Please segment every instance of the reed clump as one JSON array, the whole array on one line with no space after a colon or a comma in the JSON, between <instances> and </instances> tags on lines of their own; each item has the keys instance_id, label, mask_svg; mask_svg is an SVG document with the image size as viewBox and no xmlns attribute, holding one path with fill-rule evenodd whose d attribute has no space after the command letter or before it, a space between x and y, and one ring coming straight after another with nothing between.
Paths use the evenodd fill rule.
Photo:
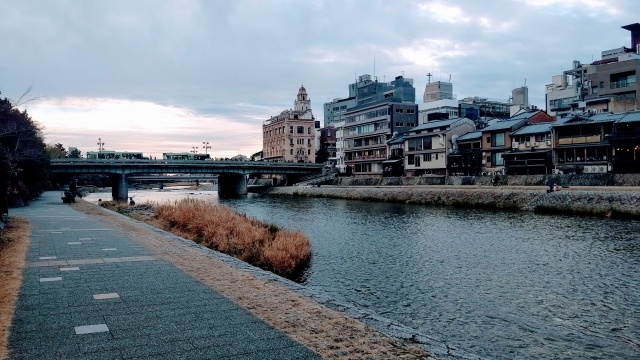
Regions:
<instances>
[{"instance_id":1,"label":"reed clump","mask_svg":"<svg viewBox=\"0 0 640 360\"><path fill-rule=\"evenodd\" d=\"M265 223L235 212L224 205L219 205L201 200L188 198L177 201L172 204L154 204L154 217L164 229L172 232L177 235L192 239L202 245L238 258L251 264L284 276L289 276L306 266L311 257L311 245L309 239L300 231L281 229L272 224Z\"/></svg>"}]
</instances>

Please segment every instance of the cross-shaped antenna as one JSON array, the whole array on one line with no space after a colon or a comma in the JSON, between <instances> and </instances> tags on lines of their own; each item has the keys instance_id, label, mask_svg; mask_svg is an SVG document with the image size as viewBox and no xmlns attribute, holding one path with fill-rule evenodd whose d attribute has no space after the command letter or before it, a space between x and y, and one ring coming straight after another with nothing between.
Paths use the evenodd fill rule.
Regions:
<instances>
[{"instance_id":1,"label":"cross-shaped antenna","mask_svg":"<svg viewBox=\"0 0 640 360\"><path fill-rule=\"evenodd\" d=\"M426 76L428 77L428 82L429 84L432 76L434 76L430 73L429 72Z\"/></svg>"},{"instance_id":2,"label":"cross-shaped antenna","mask_svg":"<svg viewBox=\"0 0 640 360\"><path fill-rule=\"evenodd\" d=\"M99 137L97 145L98 144L99 146L99 152L104 151L104 143L101 141L101 137L100 139Z\"/></svg>"}]
</instances>

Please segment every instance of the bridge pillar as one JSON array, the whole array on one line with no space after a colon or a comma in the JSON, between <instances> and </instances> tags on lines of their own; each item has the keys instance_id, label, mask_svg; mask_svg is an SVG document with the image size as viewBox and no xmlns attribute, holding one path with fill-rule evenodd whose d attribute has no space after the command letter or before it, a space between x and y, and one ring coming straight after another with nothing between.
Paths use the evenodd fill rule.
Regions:
<instances>
[{"instance_id":1,"label":"bridge pillar","mask_svg":"<svg viewBox=\"0 0 640 360\"><path fill-rule=\"evenodd\" d=\"M128 200L128 185L127 176L124 174L115 174L112 178L112 197L114 201L125 202Z\"/></svg>"},{"instance_id":2,"label":"bridge pillar","mask_svg":"<svg viewBox=\"0 0 640 360\"><path fill-rule=\"evenodd\" d=\"M218 176L218 191L219 195L247 195L247 177L243 174L225 174Z\"/></svg>"}]
</instances>

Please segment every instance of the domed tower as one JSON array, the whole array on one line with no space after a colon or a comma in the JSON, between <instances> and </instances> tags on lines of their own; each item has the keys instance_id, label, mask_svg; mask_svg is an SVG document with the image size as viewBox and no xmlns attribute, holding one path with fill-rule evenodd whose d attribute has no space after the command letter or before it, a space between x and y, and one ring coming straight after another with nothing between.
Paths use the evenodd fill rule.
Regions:
<instances>
[{"instance_id":1,"label":"domed tower","mask_svg":"<svg viewBox=\"0 0 640 360\"><path fill-rule=\"evenodd\" d=\"M297 111L303 112L310 109L310 100L308 97L306 90L303 85L302 87L301 85L298 92L297 97L294 103L294 110Z\"/></svg>"}]
</instances>

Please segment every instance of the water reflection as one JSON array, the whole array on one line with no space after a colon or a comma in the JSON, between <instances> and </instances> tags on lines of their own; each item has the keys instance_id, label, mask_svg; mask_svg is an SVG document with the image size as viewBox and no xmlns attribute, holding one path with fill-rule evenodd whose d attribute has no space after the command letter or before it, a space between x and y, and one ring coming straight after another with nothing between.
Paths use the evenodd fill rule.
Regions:
<instances>
[{"instance_id":1,"label":"water reflection","mask_svg":"<svg viewBox=\"0 0 640 360\"><path fill-rule=\"evenodd\" d=\"M640 251L640 222L568 216L542 216L528 213L479 210L294 197L272 197L253 194L236 199L219 199L214 194L181 194L215 200L259 219L284 227L301 229L311 237L314 254L309 269L301 280L308 286L374 311L450 343L491 358L640 358ZM139 194L135 201L156 196Z\"/></svg>"}]
</instances>

